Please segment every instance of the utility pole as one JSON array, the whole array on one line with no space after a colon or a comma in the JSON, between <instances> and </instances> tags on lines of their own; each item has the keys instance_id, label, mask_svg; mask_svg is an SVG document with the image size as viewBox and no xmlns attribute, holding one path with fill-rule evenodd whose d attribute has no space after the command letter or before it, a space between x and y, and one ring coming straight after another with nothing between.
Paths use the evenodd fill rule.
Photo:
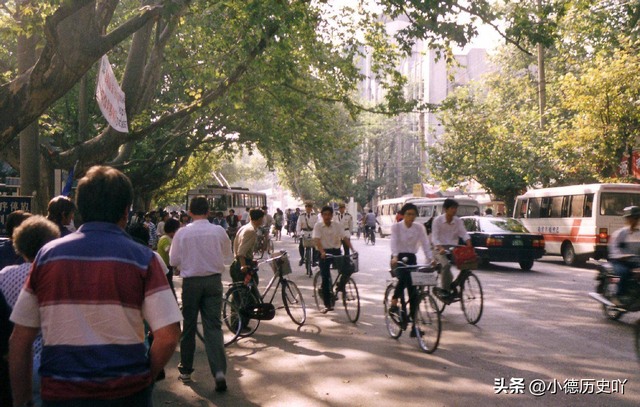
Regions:
<instances>
[{"instance_id":1,"label":"utility pole","mask_svg":"<svg viewBox=\"0 0 640 407\"><path fill-rule=\"evenodd\" d=\"M542 43L538 42L537 46L538 66L538 80L539 102L540 129L544 130L546 126L546 119L545 115L546 105L546 90L545 67L545 60L544 47ZM540 16L539 21L540 27L543 23L542 10L542 0L537 0L537 6Z\"/></svg>"},{"instance_id":2,"label":"utility pole","mask_svg":"<svg viewBox=\"0 0 640 407\"><path fill-rule=\"evenodd\" d=\"M402 116L398 116L396 129L396 168L397 192L396 194L398 197L403 195L403 174L402 161L403 139L403 135Z\"/></svg>"}]
</instances>

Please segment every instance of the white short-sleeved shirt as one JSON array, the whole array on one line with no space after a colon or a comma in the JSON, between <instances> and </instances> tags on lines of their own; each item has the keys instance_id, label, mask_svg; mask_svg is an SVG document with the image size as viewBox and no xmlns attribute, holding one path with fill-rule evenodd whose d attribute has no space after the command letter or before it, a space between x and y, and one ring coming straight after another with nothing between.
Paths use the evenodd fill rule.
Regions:
<instances>
[{"instance_id":1,"label":"white short-sleeved shirt","mask_svg":"<svg viewBox=\"0 0 640 407\"><path fill-rule=\"evenodd\" d=\"M343 229L339 222L332 221L330 225L328 226L323 222L316 223L313 229L312 237L315 239L320 239L323 249L338 249L341 247L342 239L349 236L348 232Z\"/></svg>"},{"instance_id":2,"label":"white short-sleeved shirt","mask_svg":"<svg viewBox=\"0 0 640 407\"><path fill-rule=\"evenodd\" d=\"M424 226L414 223L408 229L404 221L392 224L391 231L391 240L390 244L391 248L392 256L397 256L401 253L411 253L416 254L421 246L428 260L433 258L433 257Z\"/></svg>"},{"instance_id":3,"label":"white short-sleeved shirt","mask_svg":"<svg viewBox=\"0 0 640 407\"><path fill-rule=\"evenodd\" d=\"M435 247L439 245L446 246L459 245L458 239L461 238L465 241L470 239L468 232L467 232L461 219L456 216L453 217L451 223L447 223L445 213L435 218L432 225L432 241Z\"/></svg>"}]
</instances>

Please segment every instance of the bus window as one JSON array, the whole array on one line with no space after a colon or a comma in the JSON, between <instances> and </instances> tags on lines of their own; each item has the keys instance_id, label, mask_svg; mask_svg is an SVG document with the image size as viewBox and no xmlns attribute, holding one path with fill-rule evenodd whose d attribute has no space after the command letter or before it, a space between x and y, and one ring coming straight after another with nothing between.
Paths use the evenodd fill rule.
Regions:
<instances>
[{"instance_id":1,"label":"bus window","mask_svg":"<svg viewBox=\"0 0 640 407\"><path fill-rule=\"evenodd\" d=\"M543 197L541 200L540 210L539 217L542 218L546 218L550 217L550 212L551 198L549 197Z\"/></svg>"},{"instance_id":2,"label":"bus window","mask_svg":"<svg viewBox=\"0 0 640 407\"><path fill-rule=\"evenodd\" d=\"M600 197L600 215L607 216L622 216L624 212L624 208L630 206L640 206L640 194L620 193L612 193L608 192L606 193L602 193Z\"/></svg>"},{"instance_id":3,"label":"bus window","mask_svg":"<svg viewBox=\"0 0 640 407\"><path fill-rule=\"evenodd\" d=\"M570 197L569 197L571 201L570 206L570 217L579 217L577 218L583 217L583 212L585 200L585 195L575 195Z\"/></svg>"},{"instance_id":4,"label":"bus window","mask_svg":"<svg viewBox=\"0 0 640 407\"><path fill-rule=\"evenodd\" d=\"M550 215L549 217L555 218L559 218L564 217L565 213L567 212L563 210L564 208L564 203L565 197L554 197L549 199L550 201Z\"/></svg>"},{"instance_id":5,"label":"bus window","mask_svg":"<svg viewBox=\"0 0 640 407\"><path fill-rule=\"evenodd\" d=\"M541 198L532 198L528 200L529 206L529 207L527 211L527 218L539 218L540 214Z\"/></svg>"},{"instance_id":6,"label":"bus window","mask_svg":"<svg viewBox=\"0 0 640 407\"><path fill-rule=\"evenodd\" d=\"M526 216L527 210L527 200L525 199L519 199L521 200L517 200L515 214L515 218L523 218Z\"/></svg>"},{"instance_id":7,"label":"bus window","mask_svg":"<svg viewBox=\"0 0 640 407\"><path fill-rule=\"evenodd\" d=\"M585 196L587 197L586 198L584 210L584 217L592 217L592 210L593 206L594 194L589 194Z\"/></svg>"}]
</instances>

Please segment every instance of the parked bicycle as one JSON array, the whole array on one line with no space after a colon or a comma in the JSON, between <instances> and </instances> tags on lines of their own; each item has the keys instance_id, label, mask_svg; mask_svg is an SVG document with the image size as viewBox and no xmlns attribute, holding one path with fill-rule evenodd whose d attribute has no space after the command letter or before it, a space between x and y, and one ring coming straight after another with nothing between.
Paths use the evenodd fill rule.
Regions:
<instances>
[{"instance_id":1,"label":"parked bicycle","mask_svg":"<svg viewBox=\"0 0 640 407\"><path fill-rule=\"evenodd\" d=\"M390 336L395 339L399 338L406 329L409 323L413 323L413 332L411 336L415 336L421 349L428 353L433 353L438 347L441 331L441 322L435 299L431 294L429 288L436 285L438 277L438 268L427 264L419 265L408 265L403 261L398 261L398 266L392 274L397 275L398 270L411 270L412 284L415 288L412 299L416 305L412 316L407 310L404 292L400 299L401 305L397 314L389 312L392 300L398 281L397 277L393 277L389 282L386 288L383 302L386 326Z\"/></svg>"},{"instance_id":2,"label":"parked bicycle","mask_svg":"<svg viewBox=\"0 0 640 407\"><path fill-rule=\"evenodd\" d=\"M350 321L354 323L358 321L360 313L360 300L357 286L352 275L358 272L358 254L356 253L346 256L337 256L326 253L326 259L333 259L336 269L338 273L331 286L331 304L333 308L338 299L340 294L342 295L342 302L347 316ZM313 284L313 293L317 309L320 310L324 306L322 292L322 279L321 272L317 271L314 277Z\"/></svg>"},{"instance_id":3,"label":"parked bicycle","mask_svg":"<svg viewBox=\"0 0 640 407\"><path fill-rule=\"evenodd\" d=\"M283 306L291 319L295 324L302 326L306 320L306 309L304 300L300 291L295 283L287 278L291 271L287 253L281 250L280 255L260 262L251 272L257 272L260 265L270 263L274 274L262 294L256 288L252 278L248 283L242 282L232 283L225 296L228 303L237 307L241 326L240 337L245 337L254 333L262 320L270 320L275 317L276 309L272 304L279 287L283 287L281 291ZM266 299L273 286L273 292L267 302ZM227 309L223 307L223 316L227 316ZM234 316L233 309L229 309L229 314ZM232 318L232 325L236 323Z\"/></svg>"},{"instance_id":4,"label":"parked bicycle","mask_svg":"<svg viewBox=\"0 0 640 407\"><path fill-rule=\"evenodd\" d=\"M455 249L446 251L447 256L452 262L461 271L451 284L450 289L450 294L448 295L440 288L437 285L431 288L431 293L436 300L438 312L441 314L447 306L460 301L462 310L468 323L475 324L480 320L483 310L483 295L481 283L477 277L471 270L477 267L477 259L475 263L473 261L463 264L456 260Z\"/></svg>"}]
</instances>

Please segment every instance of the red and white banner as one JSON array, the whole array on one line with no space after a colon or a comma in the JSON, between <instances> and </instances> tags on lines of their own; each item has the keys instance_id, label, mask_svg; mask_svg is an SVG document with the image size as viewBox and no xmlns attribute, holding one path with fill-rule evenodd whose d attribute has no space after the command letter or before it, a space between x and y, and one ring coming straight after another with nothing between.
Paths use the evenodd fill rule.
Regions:
<instances>
[{"instance_id":1,"label":"red and white banner","mask_svg":"<svg viewBox=\"0 0 640 407\"><path fill-rule=\"evenodd\" d=\"M125 94L120 88L113 72L107 56L105 54L101 60L96 89L96 100L104 116L113 129L120 132L127 133L128 129L127 119L125 105Z\"/></svg>"},{"instance_id":2,"label":"red and white banner","mask_svg":"<svg viewBox=\"0 0 640 407\"><path fill-rule=\"evenodd\" d=\"M626 177L631 176L640 179L640 151L633 151L632 157L627 156L622 158L621 164L619 170L619 175L622 177Z\"/></svg>"}]
</instances>

